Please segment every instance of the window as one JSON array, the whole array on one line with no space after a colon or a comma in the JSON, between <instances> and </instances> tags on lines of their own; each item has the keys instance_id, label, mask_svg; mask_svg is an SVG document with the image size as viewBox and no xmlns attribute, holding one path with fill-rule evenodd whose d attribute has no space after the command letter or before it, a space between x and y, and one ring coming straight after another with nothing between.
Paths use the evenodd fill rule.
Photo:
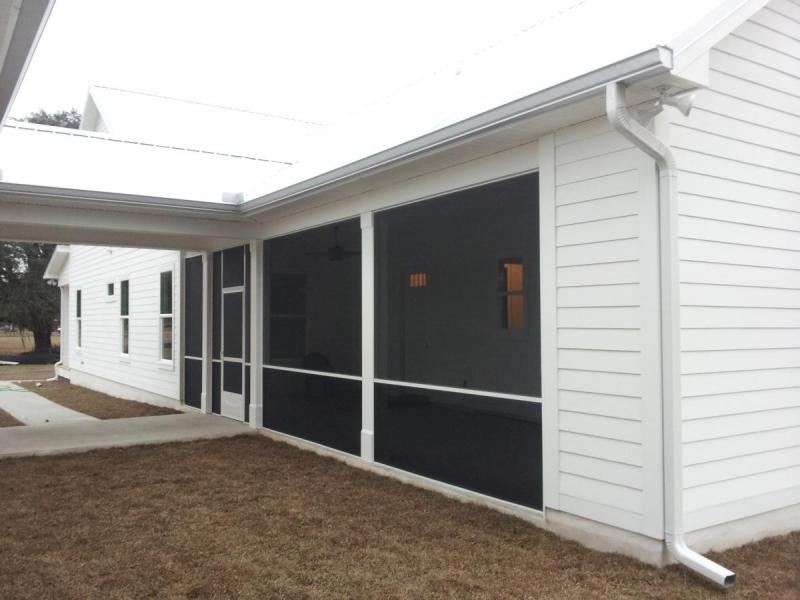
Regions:
<instances>
[{"instance_id":1,"label":"window","mask_svg":"<svg viewBox=\"0 0 800 600\"><path fill-rule=\"evenodd\" d=\"M120 282L120 308L121 330L121 352L124 356L129 354L129 280L124 280Z\"/></svg>"},{"instance_id":2,"label":"window","mask_svg":"<svg viewBox=\"0 0 800 600\"><path fill-rule=\"evenodd\" d=\"M107 284L107 296L113 296L114 294L114 283L112 282Z\"/></svg>"},{"instance_id":3,"label":"window","mask_svg":"<svg viewBox=\"0 0 800 600\"><path fill-rule=\"evenodd\" d=\"M159 317L160 321L160 356L161 360L173 361L173 318L172 279L172 271L165 271L160 274L160 313Z\"/></svg>"},{"instance_id":4,"label":"window","mask_svg":"<svg viewBox=\"0 0 800 600\"><path fill-rule=\"evenodd\" d=\"M76 290L76 310L77 332L77 347L80 348L82 347L82 290Z\"/></svg>"},{"instance_id":5,"label":"window","mask_svg":"<svg viewBox=\"0 0 800 600\"><path fill-rule=\"evenodd\" d=\"M500 327L505 330L523 330L524 322L524 278L523 263L521 259L505 259L500 261L499 269L500 315Z\"/></svg>"}]
</instances>

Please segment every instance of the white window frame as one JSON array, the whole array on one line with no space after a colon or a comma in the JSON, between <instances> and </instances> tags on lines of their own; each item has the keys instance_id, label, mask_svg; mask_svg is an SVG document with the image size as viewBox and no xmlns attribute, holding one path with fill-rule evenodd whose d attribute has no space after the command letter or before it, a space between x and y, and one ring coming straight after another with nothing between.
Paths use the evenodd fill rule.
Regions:
<instances>
[{"instance_id":1,"label":"white window frame","mask_svg":"<svg viewBox=\"0 0 800 600\"><path fill-rule=\"evenodd\" d=\"M130 296L130 279L119 279L119 318L120 336L119 340L120 360L125 361L129 361L130 357L130 311L131 305ZM127 315L122 315L122 308L123 294L122 290L124 282L127 282L127 300L128 306ZM126 340L126 324L127 326L127 348L125 348Z\"/></svg>"},{"instance_id":2,"label":"white window frame","mask_svg":"<svg viewBox=\"0 0 800 600\"><path fill-rule=\"evenodd\" d=\"M175 317L174 312L175 300L174 296L175 280L175 267L159 271L158 275L159 281L159 294L158 299L159 305L158 328L158 355L160 363L164 365L174 365L175 351ZM161 277L166 272L170 273L170 313L161 313ZM172 327L171 354L171 358L164 358L163 352L164 348L164 323L166 319L170 319Z\"/></svg>"}]
</instances>

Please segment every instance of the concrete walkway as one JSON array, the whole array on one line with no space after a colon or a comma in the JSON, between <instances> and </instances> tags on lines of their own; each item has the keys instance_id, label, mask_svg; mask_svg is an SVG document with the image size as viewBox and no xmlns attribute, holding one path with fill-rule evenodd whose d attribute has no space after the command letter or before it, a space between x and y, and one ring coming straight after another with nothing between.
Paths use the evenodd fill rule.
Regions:
<instances>
[{"instance_id":1,"label":"concrete walkway","mask_svg":"<svg viewBox=\"0 0 800 600\"><path fill-rule=\"evenodd\" d=\"M79 452L102 448L117 447L219 438L251 433L255 431L243 423L220 417L198 414L166 415L104 420L78 420L55 424L0 428L0 458Z\"/></svg>"},{"instance_id":2,"label":"concrete walkway","mask_svg":"<svg viewBox=\"0 0 800 600\"><path fill-rule=\"evenodd\" d=\"M10 414L16 419L26 425L46 425L79 421L97 421L95 417L64 407L22 387L9 382L0 382L0 408Z\"/></svg>"}]
</instances>

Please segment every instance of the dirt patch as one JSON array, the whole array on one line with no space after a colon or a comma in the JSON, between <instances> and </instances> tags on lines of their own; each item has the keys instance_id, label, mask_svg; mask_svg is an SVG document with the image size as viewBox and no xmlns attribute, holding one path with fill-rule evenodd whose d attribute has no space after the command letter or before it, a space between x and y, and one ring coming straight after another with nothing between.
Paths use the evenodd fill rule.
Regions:
<instances>
[{"instance_id":1,"label":"dirt patch","mask_svg":"<svg viewBox=\"0 0 800 600\"><path fill-rule=\"evenodd\" d=\"M0 365L0 381L38 380L43 380L54 376L54 366L50 364L38 365Z\"/></svg>"},{"instance_id":2,"label":"dirt patch","mask_svg":"<svg viewBox=\"0 0 800 600\"><path fill-rule=\"evenodd\" d=\"M21 426L25 424L16 419L10 414L4 410L0 409L0 428L4 427L8 427Z\"/></svg>"},{"instance_id":3,"label":"dirt patch","mask_svg":"<svg viewBox=\"0 0 800 600\"><path fill-rule=\"evenodd\" d=\"M150 416L177 414L181 412L168 408L156 406L145 403L121 399L99 392L71 384L67 381L61 380L50 382L46 382L39 386L34 383L23 383L22 386L50 400L73 410L101 419L111 419Z\"/></svg>"},{"instance_id":4,"label":"dirt patch","mask_svg":"<svg viewBox=\"0 0 800 600\"><path fill-rule=\"evenodd\" d=\"M462 503L255 435L228 439L97 451L78 455L0 460L0 598L286 598L292 599L385 598L399 599L592 598L797 598L800 587L800 533L755 544L714 556L737 573L739 580L735 593L723 593L680 567L659 570L623 557L590 551L529 524L485 508Z\"/></svg>"}]
</instances>

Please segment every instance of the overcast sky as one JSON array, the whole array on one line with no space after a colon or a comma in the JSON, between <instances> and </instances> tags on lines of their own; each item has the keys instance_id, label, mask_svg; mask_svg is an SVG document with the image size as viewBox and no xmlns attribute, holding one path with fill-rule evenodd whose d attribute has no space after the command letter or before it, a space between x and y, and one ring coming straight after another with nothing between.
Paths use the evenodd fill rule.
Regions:
<instances>
[{"instance_id":1,"label":"overcast sky","mask_svg":"<svg viewBox=\"0 0 800 600\"><path fill-rule=\"evenodd\" d=\"M82 109L88 86L94 83L327 122L397 88L521 30L557 9L577 4L582 0L498 0L469 2L465 0L404 0L400 2L353 0L322 1L300 0L215 0L58 0L11 113L17 118L37 109Z\"/></svg>"}]
</instances>

